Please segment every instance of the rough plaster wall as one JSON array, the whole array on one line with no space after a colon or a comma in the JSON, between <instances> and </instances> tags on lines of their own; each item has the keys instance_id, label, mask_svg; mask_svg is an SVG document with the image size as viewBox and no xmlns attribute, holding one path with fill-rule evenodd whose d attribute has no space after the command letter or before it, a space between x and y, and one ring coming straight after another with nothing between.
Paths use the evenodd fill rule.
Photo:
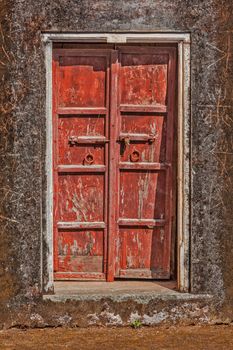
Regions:
<instances>
[{"instance_id":1,"label":"rough plaster wall","mask_svg":"<svg viewBox=\"0 0 233 350\"><path fill-rule=\"evenodd\" d=\"M88 0L19 0L9 1L1 0L1 40L3 47L0 65L3 78L1 95L2 111L0 126L2 134L0 143L1 171L1 192L0 207L1 211L0 252L0 300L4 301L17 295L17 300L23 300L25 296L30 299L38 295L41 289L41 239L43 228L41 217L43 211L42 198L45 194L44 162L45 158L45 72L43 50L40 34L42 30L67 31L154 31L158 30L183 31L190 31L192 36L191 56L192 92L192 188L193 194L191 252L191 282L192 292L206 292L224 296L230 304L233 299L233 265L232 261L233 239L232 217L233 199L232 174L233 136L232 130L233 122L233 94L232 90L233 68L232 62L233 40L233 7L232 0L189 1L181 0L146 0L142 1Z\"/></svg>"}]
</instances>

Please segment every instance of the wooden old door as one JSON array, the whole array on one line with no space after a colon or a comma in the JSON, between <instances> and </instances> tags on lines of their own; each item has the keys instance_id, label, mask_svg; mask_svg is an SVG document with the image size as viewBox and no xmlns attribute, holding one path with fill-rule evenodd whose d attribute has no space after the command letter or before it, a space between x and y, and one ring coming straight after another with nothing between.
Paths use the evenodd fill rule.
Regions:
<instances>
[{"instance_id":1,"label":"wooden old door","mask_svg":"<svg viewBox=\"0 0 233 350\"><path fill-rule=\"evenodd\" d=\"M172 172L173 150L176 49L172 47L121 47L101 49L54 49L53 60L53 133L54 147L53 151L54 207L54 266L56 279L106 279L110 281L116 278L170 278L170 255L172 218L173 178Z\"/></svg>"}]
</instances>

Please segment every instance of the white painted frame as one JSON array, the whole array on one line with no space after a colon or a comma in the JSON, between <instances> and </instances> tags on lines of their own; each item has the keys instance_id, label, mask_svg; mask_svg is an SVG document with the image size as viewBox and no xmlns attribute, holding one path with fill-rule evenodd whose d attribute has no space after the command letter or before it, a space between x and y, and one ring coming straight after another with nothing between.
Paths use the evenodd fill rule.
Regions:
<instances>
[{"instance_id":1,"label":"white painted frame","mask_svg":"<svg viewBox=\"0 0 233 350\"><path fill-rule=\"evenodd\" d=\"M178 47L178 163L177 186L178 201L177 202L177 218L178 276L178 287L181 292L188 292L190 287L189 275L190 273L190 216L191 194L190 152L190 126L191 122L190 99L190 33L171 33L167 32L145 33L139 33L46 33L42 34L42 39L45 45L46 83L46 171L47 183L46 216L46 229L44 235L47 248L47 259L46 263L47 271L48 281L44 288L45 292L50 292L53 288L53 188L52 165L52 59L53 42L101 43L177 43Z\"/></svg>"}]
</instances>

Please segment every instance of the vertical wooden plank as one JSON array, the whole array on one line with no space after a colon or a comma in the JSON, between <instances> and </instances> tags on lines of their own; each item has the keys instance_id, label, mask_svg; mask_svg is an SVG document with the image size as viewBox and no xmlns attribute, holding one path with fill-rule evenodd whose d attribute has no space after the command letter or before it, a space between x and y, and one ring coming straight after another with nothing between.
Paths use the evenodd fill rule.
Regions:
<instances>
[{"instance_id":1,"label":"vertical wooden plank","mask_svg":"<svg viewBox=\"0 0 233 350\"><path fill-rule=\"evenodd\" d=\"M116 214L117 208L117 196L118 196L116 184L117 182L117 172L116 168L117 156L117 147L116 143L117 137L118 121L117 119L118 111L117 107L118 103L118 97L117 93L118 89L118 73L119 69L118 64L118 52L111 50L111 75L110 98L110 137L109 178L109 221L108 244L108 262L107 277L107 281L110 282L114 280L115 270L115 246L117 237L116 234L117 226L116 222L117 218Z\"/></svg>"},{"instance_id":2,"label":"vertical wooden plank","mask_svg":"<svg viewBox=\"0 0 233 350\"><path fill-rule=\"evenodd\" d=\"M167 116L167 126L166 149L166 161L172 165L173 150L174 140L174 123L175 95L175 81L176 59L176 48L170 48L169 51L168 76L168 83ZM164 248L163 261L163 266L166 271L170 271L171 247L172 216L173 194L174 189L173 186L173 176L172 167L169 167L166 172L166 216L167 222L165 226Z\"/></svg>"},{"instance_id":3,"label":"vertical wooden plank","mask_svg":"<svg viewBox=\"0 0 233 350\"><path fill-rule=\"evenodd\" d=\"M58 148L57 141L58 143L57 127L58 123L57 122L58 92L57 83L58 85L58 67L59 63L57 54L53 54L53 72L52 76L53 82L53 105L52 109L53 121L53 128L52 132L53 136L53 189L53 203L54 201L53 210L53 218L54 216L53 225L53 230L54 238L53 242L54 246L54 271L56 272L58 268L58 230L57 226L58 216L58 210L57 206L58 200L58 183L57 164Z\"/></svg>"},{"instance_id":4,"label":"vertical wooden plank","mask_svg":"<svg viewBox=\"0 0 233 350\"><path fill-rule=\"evenodd\" d=\"M105 202L104 209L104 220L106 224L104 231L104 259L103 264L104 272L107 279L108 267L107 265L108 261L108 245L109 223L109 214L108 216L109 210L109 150L109 143L108 143L106 144L105 145L105 160L106 170L105 174L104 197ZM110 125L110 90L111 68L111 53L108 57L107 67L106 88L106 106L107 112L105 116L105 135L106 139L110 139L110 129L109 131Z\"/></svg>"}]
</instances>

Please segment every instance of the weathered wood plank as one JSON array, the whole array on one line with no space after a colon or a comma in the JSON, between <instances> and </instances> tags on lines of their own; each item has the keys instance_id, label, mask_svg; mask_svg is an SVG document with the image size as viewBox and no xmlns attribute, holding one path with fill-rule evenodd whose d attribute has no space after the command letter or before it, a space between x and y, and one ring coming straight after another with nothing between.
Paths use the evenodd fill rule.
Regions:
<instances>
[{"instance_id":1,"label":"weathered wood plank","mask_svg":"<svg viewBox=\"0 0 233 350\"><path fill-rule=\"evenodd\" d=\"M135 163L125 162L120 162L119 165L119 169L140 170L165 170L171 166L171 164L165 163L153 163L139 162Z\"/></svg>"},{"instance_id":2,"label":"weathered wood plank","mask_svg":"<svg viewBox=\"0 0 233 350\"><path fill-rule=\"evenodd\" d=\"M96 229L105 228L105 226L106 226L104 222L74 222L76 221L70 222L61 221L57 222L57 227L60 229L89 229L93 228Z\"/></svg>"},{"instance_id":3,"label":"weathered wood plank","mask_svg":"<svg viewBox=\"0 0 233 350\"><path fill-rule=\"evenodd\" d=\"M158 220L148 219L133 219L123 218L119 218L118 220L118 224L121 226L143 226L151 228L158 226L164 226L166 222L167 221L160 219L162 220L156 219Z\"/></svg>"},{"instance_id":4,"label":"weathered wood plank","mask_svg":"<svg viewBox=\"0 0 233 350\"><path fill-rule=\"evenodd\" d=\"M91 166L83 165L58 165L57 167L57 171L60 173L88 173L86 172L95 173L104 173L106 170L106 166L102 165L89 165Z\"/></svg>"},{"instance_id":5,"label":"weathered wood plank","mask_svg":"<svg viewBox=\"0 0 233 350\"><path fill-rule=\"evenodd\" d=\"M169 273L159 272L154 272L149 269L128 269L126 270L122 269L121 268L119 274L121 278L125 278L142 279L169 279Z\"/></svg>"},{"instance_id":6,"label":"weathered wood plank","mask_svg":"<svg viewBox=\"0 0 233 350\"><path fill-rule=\"evenodd\" d=\"M152 105L139 105L121 104L119 108L121 112L129 112L146 113L144 112L151 113L167 113L167 109L166 105L159 105L159 104L151 106Z\"/></svg>"},{"instance_id":7,"label":"weathered wood plank","mask_svg":"<svg viewBox=\"0 0 233 350\"><path fill-rule=\"evenodd\" d=\"M108 110L104 107L98 108L93 107L91 108L85 107L87 108L71 107L58 107L56 113L59 115L106 115L107 111Z\"/></svg>"},{"instance_id":8,"label":"weathered wood plank","mask_svg":"<svg viewBox=\"0 0 233 350\"><path fill-rule=\"evenodd\" d=\"M54 275L55 280L103 280L104 282L105 278L105 274L103 273L85 272L55 272Z\"/></svg>"}]
</instances>

